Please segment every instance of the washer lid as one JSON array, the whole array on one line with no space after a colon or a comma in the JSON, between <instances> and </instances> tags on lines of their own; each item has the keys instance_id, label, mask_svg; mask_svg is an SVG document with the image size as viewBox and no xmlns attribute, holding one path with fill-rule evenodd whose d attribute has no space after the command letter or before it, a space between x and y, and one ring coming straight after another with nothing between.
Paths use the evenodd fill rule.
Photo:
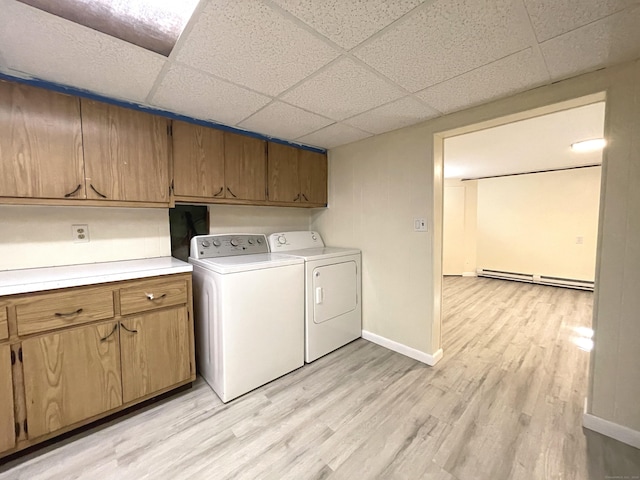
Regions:
<instances>
[{"instance_id":1,"label":"washer lid","mask_svg":"<svg viewBox=\"0 0 640 480\"><path fill-rule=\"evenodd\" d=\"M287 251L285 255L301 258L307 261L319 260L344 256L355 255L361 255L361 250L353 248L331 247L320 247L318 248L313 248L297 250Z\"/></svg>"},{"instance_id":2,"label":"washer lid","mask_svg":"<svg viewBox=\"0 0 640 480\"><path fill-rule=\"evenodd\" d=\"M189 263L212 271L221 274L225 274L272 268L300 264L305 261L301 258L293 257L288 255L278 254L270 254L260 254L233 256L202 259L189 258Z\"/></svg>"}]
</instances>

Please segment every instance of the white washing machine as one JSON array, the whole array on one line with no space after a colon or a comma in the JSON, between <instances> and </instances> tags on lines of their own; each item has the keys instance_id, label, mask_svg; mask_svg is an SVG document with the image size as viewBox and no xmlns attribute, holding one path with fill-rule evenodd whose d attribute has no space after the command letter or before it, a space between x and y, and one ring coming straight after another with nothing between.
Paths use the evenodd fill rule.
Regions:
<instances>
[{"instance_id":1,"label":"white washing machine","mask_svg":"<svg viewBox=\"0 0 640 480\"><path fill-rule=\"evenodd\" d=\"M197 363L199 372L220 398L225 403L304 365L304 263L302 259L280 254L269 254L266 236L253 234L209 235L195 236L191 241L189 262L193 265L193 276Z\"/></svg>"},{"instance_id":2,"label":"white washing machine","mask_svg":"<svg viewBox=\"0 0 640 480\"><path fill-rule=\"evenodd\" d=\"M360 337L362 333L361 280L361 253L359 249L326 247L319 233L312 231L277 232L269 236L270 251L278 253L282 252L305 261L305 361L309 363L330 352Z\"/></svg>"}]
</instances>

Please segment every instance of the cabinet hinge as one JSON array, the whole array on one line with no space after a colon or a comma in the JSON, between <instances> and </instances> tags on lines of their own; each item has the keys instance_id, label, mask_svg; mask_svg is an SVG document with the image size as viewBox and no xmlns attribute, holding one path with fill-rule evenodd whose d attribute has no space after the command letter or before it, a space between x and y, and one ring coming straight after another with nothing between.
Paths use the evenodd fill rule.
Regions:
<instances>
[{"instance_id":1,"label":"cabinet hinge","mask_svg":"<svg viewBox=\"0 0 640 480\"><path fill-rule=\"evenodd\" d=\"M167 134L170 136L172 136L173 133L172 128L172 123L168 123L167 126Z\"/></svg>"},{"instance_id":2,"label":"cabinet hinge","mask_svg":"<svg viewBox=\"0 0 640 480\"><path fill-rule=\"evenodd\" d=\"M23 425L23 429L26 435L27 433L28 435L28 424L26 419L25 418Z\"/></svg>"},{"instance_id":3,"label":"cabinet hinge","mask_svg":"<svg viewBox=\"0 0 640 480\"><path fill-rule=\"evenodd\" d=\"M12 349L10 354L11 358L11 364L14 365L15 365L16 361L16 356L14 351Z\"/></svg>"},{"instance_id":4,"label":"cabinet hinge","mask_svg":"<svg viewBox=\"0 0 640 480\"><path fill-rule=\"evenodd\" d=\"M18 358L21 363L23 362L23 354L22 347L20 347L18 351Z\"/></svg>"},{"instance_id":5,"label":"cabinet hinge","mask_svg":"<svg viewBox=\"0 0 640 480\"><path fill-rule=\"evenodd\" d=\"M19 422L15 422L14 428L15 430L15 436L17 439L20 435L20 424Z\"/></svg>"}]
</instances>

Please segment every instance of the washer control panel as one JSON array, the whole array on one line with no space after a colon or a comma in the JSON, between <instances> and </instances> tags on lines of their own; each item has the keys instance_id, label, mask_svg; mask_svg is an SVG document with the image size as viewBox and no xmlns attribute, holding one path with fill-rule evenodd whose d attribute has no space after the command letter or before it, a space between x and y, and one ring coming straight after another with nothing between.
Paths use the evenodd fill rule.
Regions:
<instances>
[{"instance_id":1,"label":"washer control panel","mask_svg":"<svg viewBox=\"0 0 640 480\"><path fill-rule=\"evenodd\" d=\"M290 232L280 232L269 235L269 243L271 252L287 251L321 247L325 246L323 241L319 233L314 231L292 231Z\"/></svg>"},{"instance_id":2,"label":"washer control panel","mask_svg":"<svg viewBox=\"0 0 640 480\"><path fill-rule=\"evenodd\" d=\"M261 234L217 234L213 235L203 235L195 236L191 239L190 250L190 257L198 259L252 254L269 253L268 243L265 235Z\"/></svg>"}]
</instances>

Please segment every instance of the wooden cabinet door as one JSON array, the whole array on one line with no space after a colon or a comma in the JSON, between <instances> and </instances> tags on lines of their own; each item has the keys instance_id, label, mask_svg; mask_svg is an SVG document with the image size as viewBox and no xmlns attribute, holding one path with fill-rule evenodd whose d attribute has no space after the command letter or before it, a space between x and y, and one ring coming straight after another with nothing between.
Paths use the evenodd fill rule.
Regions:
<instances>
[{"instance_id":1,"label":"wooden cabinet door","mask_svg":"<svg viewBox=\"0 0 640 480\"><path fill-rule=\"evenodd\" d=\"M306 150L299 150L299 172L301 185L302 199L303 202L326 205L327 203L327 155Z\"/></svg>"},{"instance_id":2,"label":"wooden cabinet door","mask_svg":"<svg viewBox=\"0 0 640 480\"><path fill-rule=\"evenodd\" d=\"M0 81L0 196L42 198L85 198L79 99L41 89L18 84Z\"/></svg>"},{"instance_id":3,"label":"wooden cabinet door","mask_svg":"<svg viewBox=\"0 0 640 480\"><path fill-rule=\"evenodd\" d=\"M224 198L225 194L224 169L224 133L220 130L173 120L173 155L174 195L180 197L191 197Z\"/></svg>"},{"instance_id":4,"label":"wooden cabinet door","mask_svg":"<svg viewBox=\"0 0 640 480\"><path fill-rule=\"evenodd\" d=\"M13 391L10 354L10 345L0 345L0 452L7 450L14 447L16 442L16 438L14 426L14 410Z\"/></svg>"},{"instance_id":5,"label":"wooden cabinet door","mask_svg":"<svg viewBox=\"0 0 640 480\"><path fill-rule=\"evenodd\" d=\"M48 335L28 339L22 342L25 391L29 438L36 438L115 408L122 404L122 390L120 368L119 336L117 331L118 323L112 321L103 324L86 326Z\"/></svg>"},{"instance_id":6,"label":"wooden cabinet door","mask_svg":"<svg viewBox=\"0 0 640 480\"><path fill-rule=\"evenodd\" d=\"M300 182L298 172L298 149L294 147L268 142L268 200L276 202L297 202L301 200Z\"/></svg>"},{"instance_id":7,"label":"wooden cabinet door","mask_svg":"<svg viewBox=\"0 0 640 480\"><path fill-rule=\"evenodd\" d=\"M225 198L243 200L266 200L266 141L242 135L224 132L225 154Z\"/></svg>"},{"instance_id":8,"label":"wooden cabinet door","mask_svg":"<svg viewBox=\"0 0 640 480\"><path fill-rule=\"evenodd\" d=\"M121 347L123 396L125 403L158 391L189 379L191 375L190 360L189 325L186 306L132 317L121 321L120 335Z\"/></svg>"},{"instance_id":9,"label":"wooden cabinet door","mask_svg":"<svg viewBox=\"0 0 640 480\"><path fill-rule=\"evenodd\" d=\"M81 103L87 198L122 201L164 203L169 203L168 146L168 119L133 110L88 100L82 98Z\"/></svg>"}]
</instances>

